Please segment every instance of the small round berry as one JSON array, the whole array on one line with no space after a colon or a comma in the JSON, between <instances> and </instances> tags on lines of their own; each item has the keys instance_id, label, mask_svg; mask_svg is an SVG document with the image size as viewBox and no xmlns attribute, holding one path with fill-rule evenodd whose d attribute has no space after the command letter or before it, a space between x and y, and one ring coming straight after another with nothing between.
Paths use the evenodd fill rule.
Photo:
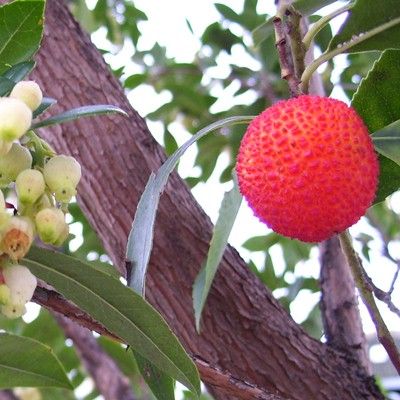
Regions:
<instances>
[{"instance_id":1,"label":"small round berry","mask_svg":"<svg viewBox=\"0 0 400 400\"><path fill-rule=\"evenodd\" d=\"M27 148L23 146L18 143L13 143L9 151L6 155L0 157L0 187L7 187L11 182L15 180L20 172L31 167L32 162L32 158L31 154Z\"/></svg>"},{"instance_id":2,"label":"small round berry","mask_svg":"<svg viewBox=\"0 0 400 400\"><path fill-rule=\"evenodd\" d=\"M2 283L4 284L0 284L0 305L4 305L10 302L11 298L11 292L9 288L6 284Z\"/></svg>"},{"instance_id":3,"label":"small round berry","mask_svg":"<svg viewBox=\"0 0 400 400\"><path fill-rule=\"evenodd\" d=\"M257 216L277 233L308 242L320 242L346 229L358 221L373 201L377 187L379 168L373 145L367 129L362 120L353 109L341 101L322 97L304 95L293 99L279 102L267 109L250 123L241 143L236 166L240 190Z\"/></svg>"},{"instance_id":4,"label":"small round berry","mask_svg":"<svg viewBox=\"0 0 400 400\"><path fill-rule=\"evenodd\" d=\"M76 187L78 184L81 177L81 165L71 156L60 155L52 158L45 164L43 173L46 183L49 188L55 195L56 200L67 204L76 193Z\"/></svg>"},{"instance_id":5,"label":"small round berry","mask_svg":"<svg viewBox=\"0 0 400 400\"><path fill-rule=\"evenodd\" d=\"M20 317L26 313L26 309L25 304L16 303L18 304L16 304L10 303L7 304L0 307L0 309L1 313L6 317L10 319L15 319Z\"/></svg>"},{"instance_id":6,"label":"small round berry","mask_svg":"<svg viewBox=\"0 0 400 400\"><path fill-rule=\"evenodd\" d=\"M43 175L40 171L32 169L27 169L21 172L20 172L16 179L16 190L18 197L19 201L23 204L32 204L36 202L44 193L45 189L45 183Z\"/></svg>"},{"instance_id":7,"label":"small round berry","mask_svg":"<svg viewBox=\"0 0 400 400\"><path fill-rule=\"evenodd\" d=\"M34 292L37 286L37 280L35 276L31 273L27 267L18 264L7 267L3 270L3 274L5 283L8 287L10 289L11 301L12 304L22 304L24 305L31 300Z\"/></svg>"},{"instance_id":8,"label":"small round berry","mask_svg":"<svg viewBox=\"0 0 400 400\"><path fill-rule=\"evenodd\" d=\"M38 212L35 218L35 223L37 231L41 240L45 243L54 244L63 232L65 224L65 217L63 212L57 208L54 207L50 208L46 208Z\"/></svg>"},{"instance_id":9,"label":"small round berry","mask_svg":"<svg viewBox=\"0 0 400 400\"><path fill-rule=\"evenodd\" d=\"M43 96L42 92L39 86L36 82L32 81L19 81L14 87L11 92L9 97L18 99L22 101L33 111L37 109L41 103Z\"/></svg>"},{"instance_id":10,"label":"small round berry","mask_svg":"<svg viewBox=\"0 0 400 400\"><path fill-rule=\"evenodd\" d=\"M0 99L0 139L7 142L11 142L18 139L25 134L31 125L32 119L32 111L24 102L18 99L4 97Z\"/></svg>"},{"instance_id":11,"label":"small round berry","mask_svg":"<svg viewBox=\"0 0 400 400\"><path fill-rule=\"evenodd\" d=\"M33 242L34 226L32 222L29 218L24 217L12 216L9 220L4 229L0 246L0 250L8 255L12 261L17 261L25 256L29 250L32 243Z\"/></svg>"}]
</instances>

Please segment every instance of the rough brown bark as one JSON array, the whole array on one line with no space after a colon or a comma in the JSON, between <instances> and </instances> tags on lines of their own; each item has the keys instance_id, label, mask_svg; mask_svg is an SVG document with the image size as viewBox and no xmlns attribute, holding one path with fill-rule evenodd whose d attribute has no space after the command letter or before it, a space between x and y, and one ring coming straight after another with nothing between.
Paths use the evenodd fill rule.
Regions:
<instances>
[{"instance_id":1,"label":"rough brown bark","mask_svg":"<svg viewBox=\"0 0 400 400\"><path fill-rule=\"evenodd\" d=\"M356 365L343 354L309 337L287 314L269 292L249 271L234 249L229 248L226 252L205 308L202 335L197 335L194 326L191 293L193 281L206 254L211 232L210 221L194 200L185 184L174 174L160 203L155 234L155 242L147 284L148 300L159 309L190 352L213 364L263 388L270 393L293 399L379 399L383 398L369 377L361 373ZM135 207L150 171L155 170L165 158L162 150L150 135L143 120L132 110L120 86L108 70L100 55L74 21L60 1L48 0L46 36L37 61L39 65L35 75L47 95L59 99L59 104L53 111L65 110L73 106L92 103L112 103L129 111L129 119L116 116L87 119L42 132L43 136L60 152L74 155L82 164L84 173L80 191L79 202L117 267L123 272L125 246Z\"/></svg>"}]
</instances>

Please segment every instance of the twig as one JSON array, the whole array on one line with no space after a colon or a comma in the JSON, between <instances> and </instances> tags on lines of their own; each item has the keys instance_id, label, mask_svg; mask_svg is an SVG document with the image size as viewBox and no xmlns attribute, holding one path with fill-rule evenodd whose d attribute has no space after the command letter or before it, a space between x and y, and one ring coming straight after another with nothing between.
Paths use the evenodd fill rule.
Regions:
<instances>
[{"instance_id":1,"label":"twig","mask_svg":"<svg viewBox=\"0 0 400 400\"><path fill-rule=\"evenodd\" d=\"M288 44L288 40L283 21L284 16L277 14L273 19L276 40L275 43L278 53L281 70L281 77L287 81L289 86L291 97L295 97L301 94L299 87L299 80L296 75L291 52L290 47Z\"/></svg>"},{"instance_id":2,"label":"twig","mask_svg":"<svg viewBox=\"0 0 400 400\"><path fill-rule=\"evenodd\" d=\"M57 313L53 313L58 323L64 331L66 336L73 341L79 357L80 357L84 366L93 379L96 387L106 400L135 400L136 398L133 394L129 379L121 371L113 359L102 349L93 336L92 332L76 324L72 321L62 315Z\"/></svg>"},{"instance_id":3,"label":"twig","mask_svg":"<svg viewBox=\"0 0 400 400\"><path fill-rule=\"evenodd\" d=\"M377 306L369 284L365 277L365 273L360 261L360 260L353 247L351 238L347 230L338 235L341 245L353 275L357 288L375 326L378 338L380 342L384 347L387 353L398 373L400 374L400 355L393 338L390 333L381 315Z\"/></svg>"},{"instance_id":4,"label":"twig","mask_svg":"<svg viewBox=\"0 0 400 400\"><path fill-rule=\"evenodd\" d=\"M220 391L236 399L245 400L286 400L286 399L271 393L253 384L234 376L227 371L223 371L199 358L199 356L191 355L192 358L199 370L202 381L213 386L217 386ZM81 326L122 343L123 341L117 336L109 331L103 326L58 293L52 290L41 288L37 288L34 295L33 300L40 305L45 307L51 311L55 311L63 315L72 320Z\"/></svg>"}]
</instances>

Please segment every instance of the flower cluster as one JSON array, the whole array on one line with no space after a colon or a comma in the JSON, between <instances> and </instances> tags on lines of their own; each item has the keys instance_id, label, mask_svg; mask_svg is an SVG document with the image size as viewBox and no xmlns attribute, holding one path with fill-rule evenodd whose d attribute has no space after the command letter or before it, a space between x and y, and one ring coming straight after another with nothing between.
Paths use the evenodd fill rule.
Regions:
<instances>
[{"instance_id":1,"label":"flower cluster","mask_svg":"<svg viewBox=\"0 0 400 400\"><path fill-rule=\"evenodd\" d=\"M36 278L26 267L18 263L28 252L36 236L44 243L60 247L69 235L69 228L64 219L68 204L76 192L76 188L81 176L81 165L72 157L56 154L47 143L30 130L32 122L32 112L38 108L42 101L42 93L40 87L33 81L21 81L15 85L9 96L0 98L0 294L0 310L3 315L12 318L20 317L25 311L25 305L32 297L37 284ZM16 195L16 204L5 202L3 191L8 194L13 188Z\"/></svg>"}]
</instances>

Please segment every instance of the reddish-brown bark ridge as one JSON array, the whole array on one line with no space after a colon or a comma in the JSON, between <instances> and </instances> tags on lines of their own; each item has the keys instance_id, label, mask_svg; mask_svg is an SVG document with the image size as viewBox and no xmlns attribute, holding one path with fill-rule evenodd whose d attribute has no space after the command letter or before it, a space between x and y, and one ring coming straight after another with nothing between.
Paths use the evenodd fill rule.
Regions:
<instances>
[{"instance_id":1,"label":"reddish-brown bark ridge","mask_svg":"<svg viewBox=\"0 0 400 400\"><path fill-rule=\"evenodd\" d=\"M257 385L268 392L292 399L383 399L372 382L351 358L309 337L287 314L269 292L248 269L235 250L230 247L226 252L204 311L202 332L200 336L195 332L191 295L193 281L206 254L211 233L211 224L180 178L174 173L161 200L156 224L155 241L147 284L147 296L149 301L160 310L189 352L243 380ZM165 157L161 148L150 135L144 122L130 106L119 84L108 70L101 56L71 17L61 1L48 0L44 43L37 58L38 66L34 76L48 95L60 101L53 111L58 111L85 104L116 104L129 112L128 120L118 115L81 120L41 132L57 151L75 156L81 163L84 171L79 200L81 206L115 264L123 269L125 246L136 204L150 172L160 166ZM235 399L234 395L219 395L216 388L217 397Z\"/></svg>"}]
</instances>

